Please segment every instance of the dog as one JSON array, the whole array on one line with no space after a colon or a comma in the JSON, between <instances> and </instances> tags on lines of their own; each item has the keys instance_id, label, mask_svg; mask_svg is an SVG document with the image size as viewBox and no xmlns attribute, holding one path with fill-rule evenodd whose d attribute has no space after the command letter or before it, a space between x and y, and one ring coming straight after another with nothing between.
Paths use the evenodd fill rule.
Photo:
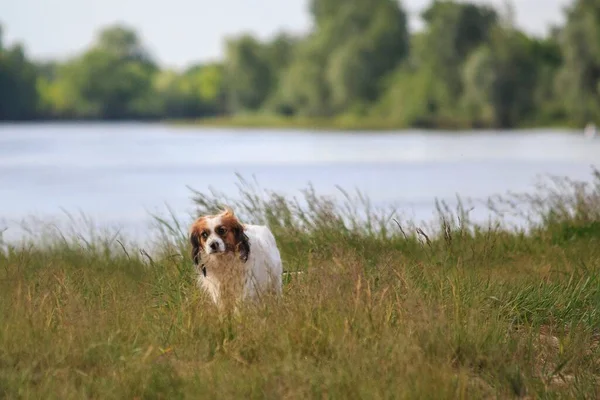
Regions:
<instances>
[{"instance_id":1,"label":"dog","mask_svg":"<svg viewBox=\"0 0 600 400\"><path fill-rule=\"evenodd\" d=\"M222 308L232 304L236 308L240 301L248 299L256 300L264 293L271 291L278 295L282 294L282 280L283 268L279 250L275 239L270 229L263 225L241 224L230 207L226 207L220 214L202 216L194 221L189 230L189 239L191 246L191 256L196 269L198 286L206 291L216 305Z\"/></svg>"}]
</instances>

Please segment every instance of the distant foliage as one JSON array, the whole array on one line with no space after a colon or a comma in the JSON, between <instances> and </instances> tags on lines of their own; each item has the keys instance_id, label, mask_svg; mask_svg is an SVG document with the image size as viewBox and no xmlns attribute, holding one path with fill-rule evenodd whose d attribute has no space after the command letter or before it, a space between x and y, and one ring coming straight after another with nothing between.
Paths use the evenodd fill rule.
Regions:
<instances>
[{"instance_id":1,"label":"distant foliage","mask_svg":"<svg viewBox=\"0 0 600 400\"><path fill-rule=\"evenodd\" d=\"M600 119L600 0L574 0L565 12L565 26L552 28L546 38L529 36L514 26L514 14L510 7L502 10L478 3L449 0L433 0L421 15L425 27L418 32L409 33L406 13L397 0L310 0L309 10L313 20L313 30L303 37L282 33L265 42L247 34L226 39L223 62L192 66L185 71L161 70L135 31L125 25L112 25L100 31L93 46L82 54L63 63L36 63L28 59L22 45L5 45L0 31L0 120L65 119L187 119L217 116L265 115L287 117L377 121L379 125L403 127L513 127L537 124L583 124Z\"/></svg>"},{"instance_id":2,"label":"distant foliage","mask_svg":"<svg viewBox=\"0 0 600 400\"><path fill-rule=\"evenodd\" d=\"M20 45L15 45L9 48L4 47L2 36L2 30L0 25L0 120L25 120L35 118L37 113L38 97L36 83L38 74L34 65L26 58L24 48Z\"/></svg>"}]
</instances>

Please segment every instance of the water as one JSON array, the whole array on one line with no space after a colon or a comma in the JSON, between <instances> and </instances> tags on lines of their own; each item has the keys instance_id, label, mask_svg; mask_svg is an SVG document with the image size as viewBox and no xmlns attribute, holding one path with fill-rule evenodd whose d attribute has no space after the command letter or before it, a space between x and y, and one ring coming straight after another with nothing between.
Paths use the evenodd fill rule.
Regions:
<instances>
[{"instance_id":1,"label":"water","mask_svg":"<svg viewBox=\"0 0 600 400\"><path fill-rule=\"evenodd\" d=\"M237 195L237 173L250 179L254 176L263 188L292 195L312 182L319 194L339 196L336 184L348 190L359 189L377 205L396 204L402 216L424 221L432 217L434 198L453 201L456 195L478 199L511 191L530 191L540 175L562 175L581 180L591 179L591 168L600 158L600 140L587 140L581 132L539 130L522 132L485 131L457 134L416 131L396 133L345 133L290 130L183 128L164 125L163 124L44 124L0 125L0 222L0 228L7 227L4 239L17 239L24 233L16 227L19 222L32 216L47 221L63 222L69 220L65 212L86 214L99 226L119 227L141 239L149 229L150 213L165 214L167 204L183 220L193 208L189 187L202 191L212 188L233 196Z\"/></svg>"}]
</instances>

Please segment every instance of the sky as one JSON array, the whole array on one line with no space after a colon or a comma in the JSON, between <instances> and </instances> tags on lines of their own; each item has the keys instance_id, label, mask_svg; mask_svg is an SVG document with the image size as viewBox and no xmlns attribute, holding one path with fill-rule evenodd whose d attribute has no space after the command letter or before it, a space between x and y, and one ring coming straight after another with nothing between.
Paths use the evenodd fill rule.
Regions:
<instances>
[{"instance_id":1,"label":"sky","mask_svg":"<svg viewBox=\"0 0 600 400\"><path fill-rule=\"evenodd\" d=\"M0 0L0 23L3 27L5 44L17 41L25 45L28 55L39 60L55 59L63 60L76 55L92 44L97 33L102 27L116 23L124 23L134 28L157 61L165 67L184 68L192 63L216 60L222 57L225 37L249 32L265 40L282 30L294 33L302 33L310 30L311 22L308 13L308 0L171 0L167 1L147 0ZM567 0L513 0L518 25L531 34L544 35L551 24L563 23L563 8L571 2ZM403 0L402 4L410 16L410 27L414 30L420 27L419 13L431 0ZM479 0L500 7L504 0Z\"/></svg>"}]
</instances>

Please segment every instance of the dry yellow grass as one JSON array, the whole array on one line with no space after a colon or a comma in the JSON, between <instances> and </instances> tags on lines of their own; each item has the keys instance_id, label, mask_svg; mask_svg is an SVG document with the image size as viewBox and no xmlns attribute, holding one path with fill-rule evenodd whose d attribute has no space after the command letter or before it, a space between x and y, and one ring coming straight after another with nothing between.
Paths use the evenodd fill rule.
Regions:
<instances>
[{"instance_id":1,"label":"dry yellow grass","mask_svg":"<svg viewBox=\"0 0 600 400\"><path fill-rule=\"evenodd\" d=\"M539 208L535 200L545 199L552 212L542 211L539 224L526 233L471 226L463 217L443 213L441 235L422 229L429 241L402 222L402 232L387 214L364 208L370 224L360 223L354 212L307 192L305 208L273 194L266 201L250 191L235 207L241 217L271 224L280 245L286 270L304 270L303 274L286 274L284 297L244 308L239 316L219 315L194 286L191 262L181 228L163 225L164 238L149 258L135 248L109 240L87 243L77 238L55 238L42 246L32 242L0 250L0 398L163 398L340 398L598 398L600 305L600 191L598 186L553 197L548 191L528 201ZM196 201L201 212L209 209L226 198L197 194Z\"/></svg>"}]
</instances>

